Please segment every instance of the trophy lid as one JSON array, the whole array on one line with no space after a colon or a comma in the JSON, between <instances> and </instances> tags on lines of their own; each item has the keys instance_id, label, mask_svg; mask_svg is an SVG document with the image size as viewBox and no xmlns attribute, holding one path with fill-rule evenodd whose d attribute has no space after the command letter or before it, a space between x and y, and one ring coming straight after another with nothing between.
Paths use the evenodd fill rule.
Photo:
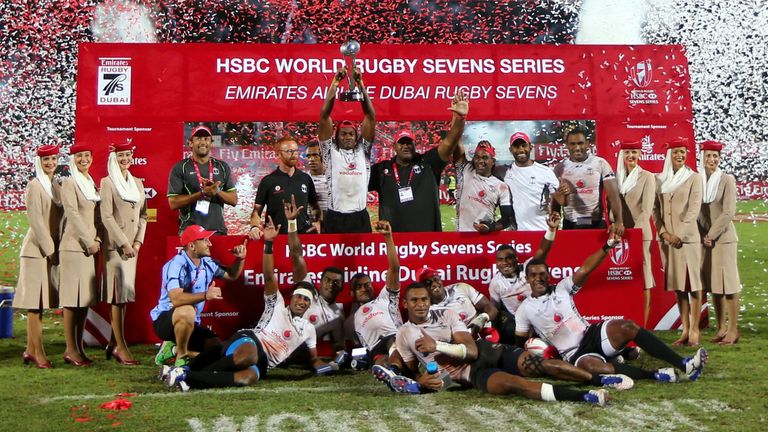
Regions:
<instances>
[{"instance_id":1,"label":"trophy lid","mask_svg":"<svg viewBox=\"0 0 768 432\"><path fill-rule=\"evenodd\" d=\"M340 52L345 56L354 56L358 54L360 50L360 44L358 41L351 39L342 44L340 48Z\"/></svg>"}]
</instances>

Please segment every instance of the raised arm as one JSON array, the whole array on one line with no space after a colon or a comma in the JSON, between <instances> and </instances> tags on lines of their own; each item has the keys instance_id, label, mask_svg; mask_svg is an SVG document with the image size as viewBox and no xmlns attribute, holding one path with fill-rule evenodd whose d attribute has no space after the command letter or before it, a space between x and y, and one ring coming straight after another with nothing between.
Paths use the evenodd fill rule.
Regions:
<instances>
[{"instance_id":1,"label":"raised arm","mask_svg":"<svg viewBox=\"0 0 768 432\"><path fill-rule=\"evenodd\" d=\"M230 252L236 257L232 265L226 268L225 275L224 273L223 279L227 281L232 281L237 280L240 276L243 270L248 238L246 237L242 244L235 246Z\"/></svg>"},{"instance_id":2,"label":"raised arm","mask_svg":"<svg viewBox=\"0 0 768 432\"><path fill-rule=\"evenodd\" d=\"M391 227L388 221L377 221L375 225L376 231L380 233L384 236L387 247L387 257L388 267L386 279L386 289L392 292L400 292L400 283L399 274L400 268L399 257L394 242Z\"/></svg>"},{"instance_id":3,"label":"raised arm","mask_svg":"<svg viewBox=\"0 0 768 432\"><path fill-rule=\"evenodd\" d=\"M596 269L605 258L610 250L617 243L622 240L621 238L612 233L605 244L586 259L580 268L574 273L572 278L575 286L581 287L586 281L590 273Z\"/></svg>"},{"instance_id":4,"label":"raised arm","mask_svg":"<svg viewBox=\"0 0 768 432\"><path fill-rule=\"evenodd\" d=\"M454 97L450 109L453 113L451 127L446 136L438 146L438 154L443 161L448 162L453 154L460 140L464 130L465 121L469 108L468 101L463 91L459 91Z\"/></svg>"},{"instance_id":5,"label":"raised arm","mask_svg":"<svg viewBox=\"0 0 768 432\"><path fill-rule=\"evenodd\" d=\"M537 259L545 259L550 251L554 241L556 233L560 224L561 217L559 213L551 212L547 220L548 229L541 241L538 248L534 253L533 257Z\"/></svg>"},{"instance_id":6,"label":"raised arm","mask_svg":"<svg viewBox=\"0 0 768 432\"><path fill-rule=\"evenodd\" d=\"M319 141L324 141L330 139L333 134L333 122L331 118L331 113L333 109L338 87L341 81L346 75L346 68L344 67L338 69L330 85L326 94L326 97L321 109L317 135Z\"/></svg>"},{"instance_id":7,"label":"raised arm","mask_svg":"<svg viewBox=\"0 0 768 432\"><path fill-rule=\"evenodd\" d=\"M353 70L353 78L363 95L363 99L361 103L362 110L364 114L364 119L361 126L361 134L362 138L371 143L374 141L375 137L376 115L373 105L368 95L362 79L362 75L359 69L356 66Z\"/></svg>"},{"instance_id":8,"label":"raised arm","mask_svg":"<svg viewBox=\"0 0 768 432\"><path fill-rule=\"evenodd\" d=\"M284 203L284 210L286 218L288 221L288 227L287 232L290 257L292 262L293 272L293 279L294 283L304 280L307 274L307 267L306 262L303 256L303 252L301 242L297 230L296 220L300 212L304 210L304 206L296 207L295 196L291 195L291 202Z\"/></svg>"},{"instance_id":9,"label":"raised arm","mask_svg":"<svg viewBox=\"0 0 768 432\"><path fill-rule=\"evenodd\" d=\"M263 266L264 286L264 295L269 296L278 292L278 284L274 274L274 267L273 244L274 240L277 236L280 226L275 227L270 216L267 217L268 222L265 226L263 235L264 239Z\"/></svg>"}]
</instances>

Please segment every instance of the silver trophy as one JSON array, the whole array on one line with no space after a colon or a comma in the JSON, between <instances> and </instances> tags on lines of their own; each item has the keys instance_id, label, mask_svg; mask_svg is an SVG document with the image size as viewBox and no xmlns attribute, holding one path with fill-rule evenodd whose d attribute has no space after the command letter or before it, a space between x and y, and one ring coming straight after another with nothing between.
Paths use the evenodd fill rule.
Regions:
<instances>
[{"instance_id":1,"label":"silver trophy","mask_svg":"<svg viewBox=\"0 0 768 432\"><path fill-rule=\"evenodd\" d=\"M360 45L358 41L354 40L349 40L340 46L340 51L344 58L345 64L347 67L347 72L348 90L340 92L339 99L346 102L355 101L360 101L364 100L364 95L357 86L353 77L354 61L356 56L360 50Z\"/></svg>"}]
</instances>

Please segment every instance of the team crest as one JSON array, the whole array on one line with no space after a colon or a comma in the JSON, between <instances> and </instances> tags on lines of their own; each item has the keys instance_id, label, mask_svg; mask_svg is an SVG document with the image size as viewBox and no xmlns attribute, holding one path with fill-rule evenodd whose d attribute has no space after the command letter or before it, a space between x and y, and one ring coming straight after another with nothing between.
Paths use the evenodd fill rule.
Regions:
<instances>
[{"instance_id":1,"label":"team crest","mask_svg":"<svg viewBox=\"0 0 768 432\"><path fill-rule=\"evenodd\" d=\"M213 170L213 174L215 175L219 175L220 172L218 168L216 167L214 167Z\"/></svg>"},{"instance_id":2,"label":"team crest","mask_svg":"<svg viewBox=\"0 0 768 432\"><path fill-rule=\"evenodd\" d=\"M587 170L587 174L588 176L592 176L594 173L593 168L588 168Z\"/></svg>"},{"instance_id":3,"label":"team crest","mask_svg":"<svg viewBox=\"0 0 768 432\"><path fill-rule=\"evenodd\" d=\"M421 173L422 169L421 165L417 165L413 167L413 173L417 175Z\"/></svg>"},{"instance_id":4,"label":"team crest","mask_svg":"<svg viewBox=\"0 0 768 432\"><path fill-rule=\"evenodd\" d=\"M383 173L384 175L388 175L389 174L389 170L388 168L384 168Z\"/></svg>"},{"instance_id":5,"label":"team crest","mask_svg":"<svg viewBox=\"0 0 768 432\"><path fill-rule=\"evenodd\" d=\"M303 193L307 193L307 188L306 184L302 184L301 187L302 194Z\"/></svg>"},{"instance_id":6,"label":"team crest","mask_svg":"<svg viewBox=\"0 0 768 432\"><path fill-rule=\"evenodd\" d=\"M281 191L281 187L280 185L276 185L274 189L276 191L274 192L279 192Z\"/></svg>"}]
</instances>

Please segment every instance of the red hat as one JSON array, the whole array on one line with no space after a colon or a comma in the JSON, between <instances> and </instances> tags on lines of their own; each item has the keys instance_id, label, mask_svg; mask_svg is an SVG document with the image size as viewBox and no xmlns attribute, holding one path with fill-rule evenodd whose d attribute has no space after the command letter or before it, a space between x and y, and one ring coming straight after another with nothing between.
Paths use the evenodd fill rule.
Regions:
<instances>
[{"instance_id":1,"label":"red hat","mask_svg":"<svg viewBox=\"0 0 768 432\"><path fill-rule=\"evenodd\" d=\"M184 246L194 241L208 238L215 234L215 231L209 231L205 230L202 226L196 225L190 225L184 229L180 237L181 245Z\"/></svg>"},{"instance_id":2,"label":"red hat","mask_svg":"<svg viewBox=\"0 0 768 432\"><path fill-rule=\"evenodd\" d=\"M530 144L531 142L529 137L526 133L522 132L516 132L511 136L510 141L510 145L514 145L515 141L522 140L526 143Z\"/></svg>"},{"instance_id":3,"label":"red hat","mask_svg":"<svg viewBox=\"0 0 768 432\"><path fill-rule=\"evenodd\" d=\"M673 139L667 143L666 147L669 149L681 147L688 147L688 141L687 139L682 137L678 137Z\"/></svg>"},{"instance_id":4,"label":"red hat","mask_svg":"<svg viewBox=\"0 0 768 432\"><path fill-rule=\"evenodd\" d=\"M421 283L425 283L428 279L432 279L437 273L435 270L429 267L425 267L418 269L416 275L416 279Z\"/></svg>"},{"instance_id":5,"label":"red hat","mask_svg":"<svg viewBox=\"0 0 768 432\"><path fill-rule=\"evenodd\" d=\"M413 134L408 130L400 130L395 136L393 143L397 143L402 139L407 138L411 140L411 141L415 141Z\"/></svg>"},{"instance_id":6,"label":"red hat","mask_svg":"<svg viewBox=\"0 0 768 432\"><path fill-rule=\"evenodd\" d=\"M89 144L85 143L79 143L72 145L69 150L69 155L73 155L77 153L88 151L92 152L93 151L93 147Z\"/></svg>"},{"instance_id":7,"label":"red hat","mask_svg":"<svg viewBox=\"0 0 768 432\"><path fill-rule=\"evenodd\" d=\"M701 143L701 150L704 151L715 151L720 152L724 146L722 143L716 141L708 140Z\"/></svg>"},{"instance_id":8,"label":"red hat","mask_svg":"<svg viewBox=\"0 0 768 432\"><path fill-rule=\"evenodd\" d=\"M631 141L627 140L621 142L620 147L621 150L642 150L642 143L639 141Z\"/></svg>"},{"instance_id":9,"label":"red hat","mask_svg":"<svg viewBox=\"0 0 768 432\"><path fill-rule=\"evenodd\" d=\"M356 134L357 134L357 125L353 122L349 120L343 120L341 121L340 121L336 124L335 133L334 135L338 135L339 130L344 127L349 127L354 129Z\"/></svg>"},{"instance_id":10,"label":"red hat","mask_svg":"<svg viewBox=\"0 0 768 432\"><path fill-rule=\"evenodd\" d=\"M482 141L476 146L475 150L475 154L476 153L481 150L483 150L490 154L494 159L496 155L494 147L488 142L486 141Z\"/></svg>"},{"instance_id":11,"label":"red hat","mask_svg":"<svg viewBox=\"0 0 768 432\"><path fill-rule=\"evenodd\" d=\"M212 134L211 129L204 125L198 125L193 129L191 135L189 136L212 136Z\"/></svg>"},{"instance_id":12,"label":"red hat","mask_svg":"<svg viewBox=\"0 0 768 432\"><path fill-rule=\"evenodd\" d=\"M58 155L60 151L60 150L59 146L55 145L44 145L37 148L37 156L41 157Z\"/></svg>"},{"instance_id":13,"label":"red hat","mask_svg":"<svg viewBox=\"0 0 768 432\"><path fill-rule=\"evenodd\" d=\"M116 152L131 151L135 150L135 145L132 144L131 140L127 140L123 143L115 143L111 144L110 149L111 152Z\"/></svg>"}]
</instances>

